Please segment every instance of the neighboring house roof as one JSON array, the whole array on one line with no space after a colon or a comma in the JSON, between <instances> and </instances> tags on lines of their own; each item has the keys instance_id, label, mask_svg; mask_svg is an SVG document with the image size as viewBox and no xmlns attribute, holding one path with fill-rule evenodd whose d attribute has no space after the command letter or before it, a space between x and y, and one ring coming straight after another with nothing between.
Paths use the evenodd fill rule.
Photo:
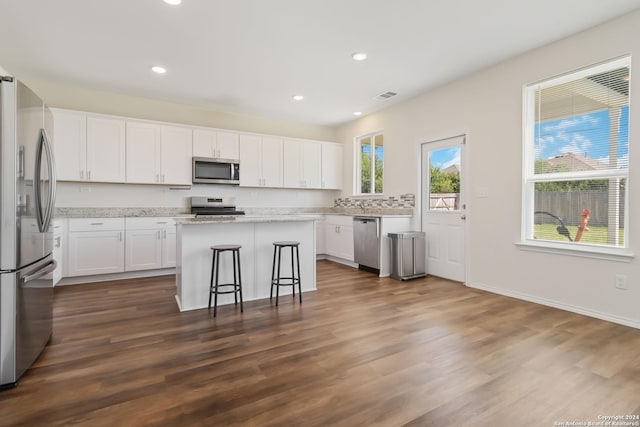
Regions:
<instances>
[{"instance_id":1,"label":"neighboring house roof","mask_svg":"<svg viewBox=\"0 0 640 427\"><path fill-rule=\"evenodd\" d=\"M565 168L570 171L595 170L600 170L609 168L609 165L595 159L589 158L573 153L567 153L547 160L548 164L552 169L561 168Z\"/></svg>"},{"instance_id":2,"label":"neighboring house roof","mask_svg":"<svg viewBox=\"0 0 640 427\"><path fill-rule=\"evenodd\" d=\"M442 171L443 173L450 174L459 174L460 172L460 170L459 165L450 165Z\"/></svg>"}]
</instances>

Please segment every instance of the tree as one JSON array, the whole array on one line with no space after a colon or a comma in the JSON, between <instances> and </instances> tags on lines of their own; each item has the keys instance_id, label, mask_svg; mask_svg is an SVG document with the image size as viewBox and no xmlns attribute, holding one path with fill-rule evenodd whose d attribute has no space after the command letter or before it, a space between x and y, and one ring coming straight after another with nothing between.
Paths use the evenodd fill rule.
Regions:
<instances>
[{"instance_id":1,"label":"tree","mask_svg":"<svg viewBox=\"0 0 640 427\"><path fill-rule=\"evenodd\" d=\"M430 167L430 193L439 193L441 194L460 193L460 172L452 173L445 173L438 167L431 164Z\"/></svg>"}]
</instances>

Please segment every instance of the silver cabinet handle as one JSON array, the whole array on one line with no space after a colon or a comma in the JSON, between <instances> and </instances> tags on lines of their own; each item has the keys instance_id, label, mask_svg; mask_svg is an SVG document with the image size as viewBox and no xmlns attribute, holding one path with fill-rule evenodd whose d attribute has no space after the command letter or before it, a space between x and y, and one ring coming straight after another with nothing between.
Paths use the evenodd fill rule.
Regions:
<instances>
[{"instance_id":1,"label":"silver cabinet handle","mask_svg":"<svg viewBox=\"0 0 640 427\"><path fill-rule=\"evenodd\" d=\"M159 229L156 233L156 239L159 240L160 240L161 236L161 232Z\"/></svg>"},{"instance_id":2,"label":"silver cabinet handle","mask_svg":"<svg viewBox=\"0 0 640 427\"><path fill-rule=\"evenodd\" d=\"M104 223L102 222L93 222L95 223L91 223L89 224L93 226L104 225Z\"/></svg>"},{"instance_id":3,"label":"silver cabinet handle","mask_svg":"<svg viewBox=\"0 0 640 427\"><path fill-rule=\"evenodd\" d=\"M158 221L155 223L160 224L166 224L169 222L165 221Z\"/></svg>"},{"instance_id":4,"label":"silver cabinet handle","mask_svg":"<svg viewBox=\"0 0 640 427\"><path fill-rule=\"evenodd\" d=\"M84 180L84 170L80 170L79 175L80 173L80 179L83 180Z\"/></svg>"},{"instance_id":5,"label":"silver cabinet handle","mask_svg":"<svg viewBox=\"0 0 640 427\"><path fill-rule=\"evenodd\" d=\"M163 238L165 239L167 238L167 234L166 230L163 230Z\"/></svg>"},{"instance_id":6,"label":"silver cabinet handle","mask_svg":"<svg viewBox=\"0 0 640 427\"><path fill-rule=\"evenodd\" d=\"M119 234L119 241L122 241L122 231L120 231Z\"/></svg>"},{"instance_id":7,"label":"silver cabinet handle","mask_svg":"<svg viewBox=\"0 0 640 427\"><path fill-rule=\"evenodd\" d=\"M466 220L466 215L463 215L460 217L462 220Z\"/></svg>"},{"instance_id":8,"label":"silver cabinet handle","mask_svg":"<svg viewBox=\"0 0 640 427\"><path fill-rule=\"evenodd\" d=\"M60 248L61 246L61 237L59 236L55 238L55 243L56 241L55 247Z\"/></svg>"},{"instance_id":9,"label":"silver cabinet handle","mask_svg":"<svg viewBox=\"0 0 640 427\"><path fill-rule=\"evenodd\" d=\"M89 169L87 172L87 180L91 180L91 172Z\"/></svg>"}]
</instances>

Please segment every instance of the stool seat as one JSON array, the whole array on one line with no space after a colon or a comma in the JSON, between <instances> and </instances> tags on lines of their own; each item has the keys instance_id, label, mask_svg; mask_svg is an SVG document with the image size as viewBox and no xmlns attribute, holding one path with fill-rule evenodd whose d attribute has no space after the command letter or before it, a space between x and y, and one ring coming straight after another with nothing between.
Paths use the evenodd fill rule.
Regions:
<instances>
[{"instance_id":1,"label":"stool seat","mask_svg":"<svg viewBox=\"0 0 640 427\"><path fill-rule=\"evenodd\" d=\"M211 308L212 295L215 295L213 317L217 316L217 303L219 294L228 294L233 293L236 306L238 303L238 296L239 294L241 312L243 312L243 304L241 280L240 253L241 245L233 244L224 244L209 247L213 252L209 297L209 303L208 308ZM221 254L231 250L233 258L233 283L219 283L219 268Z\"/></svg>"},{"instance_id":2,"label":"stool seat","mask_svg":"<svg viewBox=\"0 0 640 427\"><path fill-rule=\"evenodd\" d=\"M273 299L273 288L276 287L276 307L278 306L279 296L279 288L282 286L291 286L294 300L295 300L295 287L298 286L300 303L302 303L302 296L300 274L299 248L300 242L296 241L274 241L273 243L274 247L271 282L270 299ZM282 252L283 248L291 248L291 276L281 276ZM297 278L296 275L296 265L297 267ZM277 275L276 272L276 264L277 266Z\"/></svg>"},{"instance_id":3,"label":"stool seat","mask_svg":"<svg viewBox=\"0 0 640 427\"><path fill-rule=\"evenodd\" d=\"M241 245L231 244L228 244L224 245L219 245L211 246L211 250L223 251L236 250L242 248L242 246Z\"/></svg>"},{"instance_id":4,"label":"stool seat","mask_svg":"<svg viewBox=\"0 0 640 427\"><path fill-rule=\"evenodd\" d=\"M283 246L281 247L290 246L297 246L301 243L300 242L294 241L277 241L272 243L274 244L272 245L279 246Z\"/></svg>"}]
</instances>

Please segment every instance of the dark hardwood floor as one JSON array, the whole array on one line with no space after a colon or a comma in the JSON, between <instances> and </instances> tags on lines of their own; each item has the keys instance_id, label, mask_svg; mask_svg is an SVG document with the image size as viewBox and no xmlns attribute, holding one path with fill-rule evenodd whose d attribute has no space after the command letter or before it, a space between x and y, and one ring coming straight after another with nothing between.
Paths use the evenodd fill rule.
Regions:
<instances>
[{"instance_id":1,"label":"dark hardwood floor","mask_svg":"<svg viewBox=\"0 0 640 427\"><path fill-rule=\"evenodd\" d=\"M319 426L553 426L556 421L599 421L598 416L640 414L640 330L464 287L457 283L431 277L405 282L377 278L370 274L324 260L318 263L318 291L305 294L302 306L285 296L277 309L266 300L246 303L243 315L231 305L221 307L215 320L206 309L179 314L175 301L173 276L62 287L55 290L53 338L37 363L22 379L17 388L0 393L0 425L173 426L192 425Z\"/></svg>"}]
</instances>

